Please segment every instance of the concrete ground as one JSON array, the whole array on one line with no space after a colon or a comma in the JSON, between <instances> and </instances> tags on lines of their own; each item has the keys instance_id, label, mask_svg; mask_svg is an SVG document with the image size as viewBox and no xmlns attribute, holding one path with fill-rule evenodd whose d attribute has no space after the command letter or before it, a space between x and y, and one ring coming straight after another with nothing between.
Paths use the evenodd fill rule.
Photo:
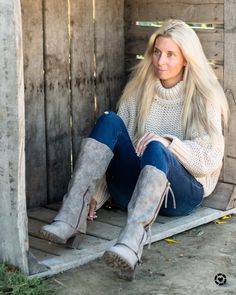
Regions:
<instances>
[{"instance_id":1,"label":"concrete ground","mask_svg":"<svg viewBox=\"0 0 236 295\"><path fill-rule=\"evenodd\" d=\"M227 223L216 224L215 222L195 228L173 237L178 243L169 243L165 241L160 241L152 244L151 249L144 248L143 263L137 268L135 280L131 282L125 281L118 277L116 272L107 267L101 258L77 269L71 270L53 277L50 281L57 290L56 295L90 295L99 294L116 295L120 294L124 295L128 294L137 295L175 295L179 294L184 295L232 294L236 294L236 215L222 221ZM225 274L227 280L225 284L221 286L216 284L214 278L219 273Z\"/></svg>"}]
</instances>

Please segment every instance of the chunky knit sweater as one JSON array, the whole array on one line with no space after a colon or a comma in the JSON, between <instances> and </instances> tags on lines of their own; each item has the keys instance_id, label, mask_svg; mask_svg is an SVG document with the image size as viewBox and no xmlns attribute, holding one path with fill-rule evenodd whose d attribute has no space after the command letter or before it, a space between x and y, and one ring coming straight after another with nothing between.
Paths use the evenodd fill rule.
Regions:
<instances>
[{"instance_id":1,"label":"chunky knit sweater","mask_svg":"<svg viewBox=\"0 0 236 295\"><path fill-rule=\"evenodd\" d=\"M150 111L147 120L145 130L147 132L152 132L172 140L168 148L184 167L203 185L204 191L204 196L208 196L214 189L217 183L220 173L224 151L224 138L222 133L221 120L221 115L211 106L207 108L209 119L218 131L217 139L213 143L206 132L202 134L194 133L191 140L185 140L181 121L184 100L183 91L183 81L180 82L172 88L167 89L163 87L160 81L157 81L156 88L156 94L152 102ZM123 119L131 138L134 143L135 120L137 113L137 104L135 98L132 97L121 104L118 111L118 115Z\"/></svg>"}]
</instances>

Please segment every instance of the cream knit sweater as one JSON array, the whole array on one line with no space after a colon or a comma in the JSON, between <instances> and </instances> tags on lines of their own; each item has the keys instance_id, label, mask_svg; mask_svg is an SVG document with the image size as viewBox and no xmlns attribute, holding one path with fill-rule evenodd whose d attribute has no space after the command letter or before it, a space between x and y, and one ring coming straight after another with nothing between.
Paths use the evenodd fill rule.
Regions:
<instances>
[{"instance_id":1,"label":"cream knit sweater","mask_svg":"<svg viewBox=\"0 0 236 295\"><path fill-rule=\"evenodd\" d=\"M170 139L171 143L168 148L184 167L203 185L204 191L204 196L208 196L214 189L217 183L222 165L222 161L224 153L224 138L222 133L221 120L221 116L212 106L208 107L208 111L209 119L218 131L218 137L214 144L211 142L210 138L206 133L200 134L194 132L192 140L184 140L181 120L183 105L183 83L182 81L172 88L167 89L163 87L160 81L157 81L156 88L156 94L153 100L147 121L145 131L148 132L153 132L159 135ZM121 104L118 111L118 115L122 118L126 126L132 140L134 140L135 119L137 114L137 106L135 98L131 98Z\"/></svg>"}]
</instances>

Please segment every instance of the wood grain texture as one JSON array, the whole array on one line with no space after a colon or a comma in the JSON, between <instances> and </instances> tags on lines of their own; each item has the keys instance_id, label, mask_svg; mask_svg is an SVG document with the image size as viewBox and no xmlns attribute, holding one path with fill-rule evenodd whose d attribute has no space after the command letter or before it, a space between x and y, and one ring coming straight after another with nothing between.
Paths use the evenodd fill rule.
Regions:
<instances>
[{"instance_id":1,"label":"wood grain texture","mask_svg":"<svg viewBox=\"0 0 236 295\"><path fill-rule=\"evenodd\" d=\"M30 208L46 204L47 200L47 178L46 155L46 134L45 125L46 125L44 97L44 84L43 61L43 31L42 8L42 0L22 0L21 3L22 10L23 32L24 58L24 70L25 92L25 103L26 137L26 183L27 205Z\"/></svg>"},{"instance_id":2,"label":"wood grain texture","mask_svg":"<svg viewBox=\"0 0 236 295\"><path fill-rule=\"evenodd\" d=\"M185 216L184 215L181 219L175 220L173 220L164 224L158 225L160 224L153 224L152 229L152 236L151 241L154 242L177 234L198 226L201 225L205 224L229 214L235 214L236 212L236 208L231 209L226 211L224 211L208 208L200 207L193 213L189 215Z\"/></svg>"},{"instance_id":3,"label":"wood grain texture","mask_svg":"<svg viewBox=\"0 0 236 295\"><path fill-rule=\"evenodd\" d=\"M35 208L28 210L27 209L28 217L34 219L35 219L39 221L47 223L51 223L56 215L57 213L57 211L56 211L41 207L37 207L39 208Z\"/></svg>"},{"instance_id":4,"label":"wood grain texture","mask_svg":"<svg viewBox=\"0 0 236 295\"><path fill-rule=\"evenodd\" d=\"M164 1L148 0L126 0L126 6L125 19L127 22L144 21L162 21L169 18L175 18L190 22L205 23L223 23L224 15L224 1L193 1L177 0L179 1L171 0Z\"/></svg>"},{"instance_id":5,"label":"wood grain texture","mask_svg":"<svg viewBox=\"0 0 236 295\"><path fill-rule=\"evenodd\" d=\"M235 23L236 19L235 15L236 7L236 1L230 0L225 2L224 10L225 16L225 21L224 26L225 30L224 39L224 88L229 102L231 115L229 124L228 128L225 132L226 147L225 151L224 166L224 174L223 178L225 182L228 182L236 184L236 143L235 145L236 137L236 79L235 81L236 73L236 30Z\"/></svg>"},{"instance_id":6,"label":"wood grain texture","mask_svg":"<svg viewBox=\"0 0 236 295\"><path fill-rule=\"evenodd\" d=\"M45 252L56 256L60 256L67 255L68 253L76 255L79 252L67 247L69 245L61 245L50 242L45 240L30 236L29 239L31 248L34 249L40 250ZM87 235L80 235L80 244L78 248L78 250L82 250L86 248L86 247L90 247L95 246L99 244L104 243L104 240Z\"/></svg>"},{"instance_id":7,"label":"wood grain texture","mask_svg":"<svg viewBox=\"0 0 236 295\"><path fill-rule=\"evenodd\" d=\"M39 260L49 259L54 257L54 255L43 251L41 250L31 248L30 251L36 258L37 256L38 261ZM44 273L45 272L41 273L44 274Z\"/></svg>"},{"instance_id":8,"label":"wood grain texture","mask_svg":"<svg viewBox=\"0 0 236 295\"><path fill-rule=\"evenodd\" d=\"M71 141L70 118L70 98L69 67L69 44L68 21L68 0L44 0L44 36L45 82L46 106L47 138L47 161L48 183L48 202L52 202L57 200L61 200L64 194L67 190L67 186L70 178L71 166Z\"/></svg>"},{"instance_id":9,"label":"wood grain texture","mask_svg":"<svg viewBox=\"0 0 236 295\"><path fill-rule=\"evenodd\" d=\"M16 0L0 0L0 7L0 73L1 71L0 80L0 230L1 234L0 251L0 261L7 262L19 267L25 274L29 272L27 256L28 246L27 220L26 207L25 184L25 124L24 101L23 61L22 33L21 12L20 1Z\"/></svg>"},{"instance_id":10,"label":"wood grain texture","mask_svg":"<svg viewBox=\"0 0 236 295\"><path fill-rule=\"evenodd\" d=\"M113 1L103 0L95 1L94 13L95 17L95 48L96 70L96 91L97 115L101 115L104 110L114 110L117 101L122 91L124 80L124 21L123 17L124 7L124 0Z\"/></svg>"},{"instance_id":11,"label":"wood grain texture","mask_svg":"<svg viewBox=\"0 0 236 295\"><path fill-rule=\"evenodd\" d=\"M73 151L74 159L76 159L81 141L82 137L89 135L95 121L95 79L94 75L95 71L94 56L94 34L93 11L93 0L75 0L71 2L70 10L71 16L71 82L72 104L72 131Z\"/></svg>"},{"instance_id":12,"label":"wood grain texture","mask_svg":"<svg viewBox=\"0 0 236 295\"><path fill-rule=\"evenodd\" d=\"M208 197L204 198L202 205L203 206L216 209L222 210L226 210L234 208L235 206L235 186L231 184L219 182L216 187L213 193Z\"/></svg>"},{"instance_id":13,"label":"wood grain texture","mask_svg":"<svg viewBox=\"0 0 236 295\"><path fill-rule=\"evenodd\" d=\"M37 208L39 209L31 210L28 212L29 220L29 232L32 236L41 237L40 230L43 225L52 222L52 221L55 216L55 211L43 208ZM108 240L114 239L118 234L120 230L120 227L116 225L112 225L106 222L98 221L97 222L96 220L92 222L90 221L86 222L88 223L87 230L87 234L93 236Z\"/></svg>"}]
</instances>

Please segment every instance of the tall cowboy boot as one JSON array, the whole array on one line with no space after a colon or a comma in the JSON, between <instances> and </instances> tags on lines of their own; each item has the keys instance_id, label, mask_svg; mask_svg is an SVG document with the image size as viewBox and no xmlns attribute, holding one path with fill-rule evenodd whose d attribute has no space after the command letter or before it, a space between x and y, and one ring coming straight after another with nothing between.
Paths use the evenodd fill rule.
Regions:
<instances>
[{"instance_id":1,"label":"tall cowboy boot","mask_svg":"<svg viewBox=\"0 0 236 295\"><path fill-rule=\"evenodd\" d=\"M55 242L64 244L72 236L78 232L85 233L87 226L87 216L90 202L92 198L92 192L105 173L113 156L112 150L104 144L92 138L87 138L82 141L80 152L76 164L73 177L72 177L68 187L68 193L63 201L63 205L52 224L42 227L41 232L45 238Z\"/></svg>"},{"instance_id":2,"label":"tall cowboy boot","mask_svg":"<svg viewBox=\"0 0 236 295\"><path fill-rule=\"evenodd\" d=\"M148 231L155 220L160 209L163 201L168 190L169 185L165 173L153 166L147 165L142 170L140 174L133 194L128 206L128 213L126 226L122 230L117 240L116 244L106 251L105 252L103 257L107 265L112 267L116 267L124 271L133 271L136 265L140 260L143 250L144 245L147 241L148 237Z\"/></svg>"}]
</instances>

